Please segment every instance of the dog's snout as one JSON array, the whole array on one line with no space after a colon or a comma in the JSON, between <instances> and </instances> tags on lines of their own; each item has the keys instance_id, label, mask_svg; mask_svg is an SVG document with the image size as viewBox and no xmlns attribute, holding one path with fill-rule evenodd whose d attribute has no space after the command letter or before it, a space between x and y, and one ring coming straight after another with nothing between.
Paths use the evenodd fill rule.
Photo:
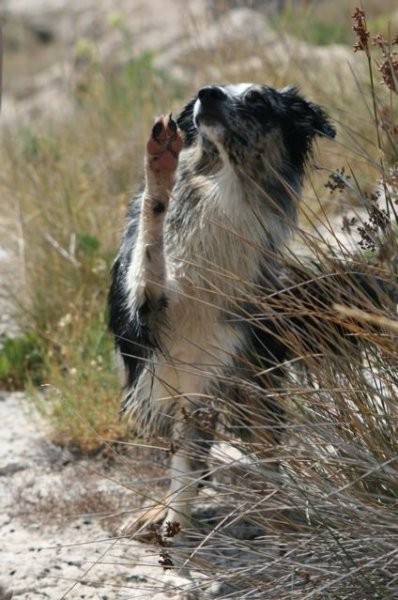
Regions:
<instances>
[{"instance_id":1,"label":"dog's snout","mask_svg":"<svg viewBox=\"0 0 398 600\"><path fill-rule=\"evenodd\" d=\"M224 99L226 95L222 89L217 86L205 86L199 90L198 95L199 100L203 103L210 101L215 101Z\"/></svg>"}]
</instances>

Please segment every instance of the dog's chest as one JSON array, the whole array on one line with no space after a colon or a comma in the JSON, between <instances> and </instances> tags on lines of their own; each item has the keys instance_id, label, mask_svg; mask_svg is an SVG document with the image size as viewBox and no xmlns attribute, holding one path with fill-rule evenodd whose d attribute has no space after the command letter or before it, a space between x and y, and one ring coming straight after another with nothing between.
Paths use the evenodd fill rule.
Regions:
<instances>
[{"instance_id":1,"label":"dog's chest","mask_svg":"<svg viewBox=\"0 0 398 600\"><path fill-rule=\"evenodd\" d=\"M180 217L179 227L170 227L167 236L167 249L171 262L172 275L177 279L189 281L197 290L205 290L221 297L239 293L258 281L266 263L271 262L270 249L273 245L273 237L280 234L277 230L280 226L276 222L271 211L267 211L266 203L247 191L230 167L224 168L211 177L194 176L190 184L181 187L175 200Z\"/></svg>"}]
</instances>

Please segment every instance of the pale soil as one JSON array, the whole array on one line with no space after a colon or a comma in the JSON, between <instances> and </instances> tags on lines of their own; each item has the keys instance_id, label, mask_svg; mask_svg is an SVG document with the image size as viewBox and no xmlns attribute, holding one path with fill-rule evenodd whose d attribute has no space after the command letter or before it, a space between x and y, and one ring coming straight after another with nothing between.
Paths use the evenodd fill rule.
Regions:
<instances>
[{"instance_id":1,"label":"pale soil","mask_svg":"<svg viewBox=\"0 0 398 600\"><path fill-rule=\"evenodd\" d=\"M228 591L237 594L239 582L230 582L228 569L232 563L238 568L247 568L257 556L259 550L237 540L253 540L261 533L257 526L242 519L234 519L212 543L211 533L233 508L209 489L202 490L194 512L195 524L187 540L174 543L164 550L155 539L146 543L118 536L122 526L133 523L144 498L162 498L168 482L161 479L165 471L165 452L141 447L106 448L95 457L80 457L51 443L48 426L32 409L32 403L23 392L2 392L0 398L1 445L0 450L0 600L18 599L23 600L134 600L208 600L227 597ZM243 458L221 443L212 459L238 466ZM174 567L166 572L161 564L165 550Z\"/></svg>"},{"instance_id":2,"label":"pale soil","mask_svg":"<svg viewBox=\"0 0 398 600\"><path fill-rule=\"evenodd\" d=\"M183 591L199 584L198 576L183 578L169 572L165 573L159 563L159 550L156 546L125 539L115 539L112 534L127 517L123 510L134 508L134 495L126 488L126 482L135 479L128 476L128 466L133 464L134 456L110 454L88 459L79 459L49 442L46 424L28 410L30 405L22 393L1 393L0 398L1 443L0 448L0 561L0 600L10 597L6 592L21 600L52 599L89 599L108 600L186 598L204 597ZM145 457L138 455L140 463L145 472Z\"/></svg>"}]
</instances>

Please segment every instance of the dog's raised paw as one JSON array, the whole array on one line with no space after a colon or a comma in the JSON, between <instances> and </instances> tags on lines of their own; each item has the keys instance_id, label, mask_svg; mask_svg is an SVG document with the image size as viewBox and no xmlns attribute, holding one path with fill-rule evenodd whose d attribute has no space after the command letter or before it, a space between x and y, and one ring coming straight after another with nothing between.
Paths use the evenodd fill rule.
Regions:
<instances>
[{"instance_id":1,"label":"dog's raised paw","mask_svg":"<svg viewBox=\"0 0 398 600\"><path fill-rule=\"evenodd\" d=\"M169 115L157 117L152 128L151 134L147 143L147 148L148 162L150 170L156 173L165 172L174 172L178 164L178 157L183 145L183 140L171 113Z\"/></svg>"}]
</instances>

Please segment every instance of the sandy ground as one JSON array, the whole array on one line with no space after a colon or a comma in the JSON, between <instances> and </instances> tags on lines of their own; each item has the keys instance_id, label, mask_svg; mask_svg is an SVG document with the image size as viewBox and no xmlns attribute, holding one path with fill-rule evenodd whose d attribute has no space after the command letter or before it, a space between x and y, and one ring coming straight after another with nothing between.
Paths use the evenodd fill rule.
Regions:
<instances>
[{"instance_id":1,"label":"sandy ground","mask_svg":"<svg viewBox=\"0 0 398 600\"><path fill-rule=\"evenodd\" d=\"M32 408L32 403L23 392L2 392L0 396L1 443L0 448L0 600L21 599L84 600L208 600L227 597L230 591L236 599L239 582L232 582L227 574L231 564L246 568L257 555L258 549L240 545L236 540L252 540L261 533L252 523L239 520L225 529L220 546L203 543L206 535L230 508L209 489L203 489L193 515L196 521L194 532L202 531L199 545L197 536L164 549L157 542L145 543L117 536L122 526L135 520L135 511L141 507L143 493L159 498L162 494L161 485L154 483L165 468L158 469L163 456L151 449L132 447L121 449L106 449L95 457L80 457L51 443L47 425ZM242 457L233 453L232 449L221 444L218 450L218 459L238 465ZM165 571L161 563L165 551L175 567Z\"/></svg>"},{"instance_id":2,"label":"sandy ground","mask_svg":"<svg viewBox=\"0 0 398 600\"><path fill-rule=\"evenodd\" d=\"M187 598L202 597L185 591L197 585L197 579L176 577L175 573L165 572L159 564L159 548L130 540L113 538L110 531L117 521L112 509L117 513L123 503L128 506L129 491L120 482L125 470L121 461L110 461L100 457L85 460L73 458L68 452L53 445L47 440L45 424L29 412L29 404L22 393L1 393L0 398L0 420L2 432L0 450L0 585L0 599L15 598L26 600L53 599L96 599L103 600Z\"/></svg>"}]
</instances>

